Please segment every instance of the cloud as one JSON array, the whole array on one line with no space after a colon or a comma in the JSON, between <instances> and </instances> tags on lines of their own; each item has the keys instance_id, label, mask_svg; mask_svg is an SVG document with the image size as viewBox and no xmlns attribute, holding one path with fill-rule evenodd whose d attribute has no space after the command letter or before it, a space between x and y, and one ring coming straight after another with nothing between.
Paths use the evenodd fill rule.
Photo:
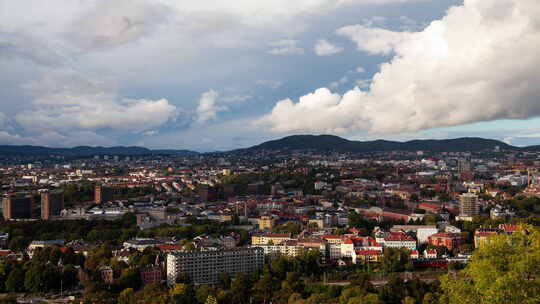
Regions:
<instances>
[{"instance_id":1,"label":"cloud","mask_svg":"<svg viewBox=\"0 0 540 304\"><path fill-rule=\"evenodd\" d=\"M338 29L337 34L347 37L357 43L358 49L366 52L372 55L389 55L399 45L410 38L411 33L407 32L395 32L390 30L379 28L374 28L363 25L351 25Z\"/></svg>"},{"instance_id":2,"label":"cloud","mask_svg":"<svg viewBox=\"0 0 540 304\"><path fill-rule=\"evenodd\" d=\"M345 76L336 81L335 81L329 84L329 87L334 89L339 87L347 83L349 80L347 76Z\"/></svg>"},{"instance_id":3,"label":"cloud","mask_svg":"<svg viewBox=\"0 0 540 304\"><path fill-rule=\"evenodd\" d=\"M196 110L197 118L197 122L206 122L212 120L216 120L218 111L219 112L228 110L227 106L219 105L218 102L219 93L213 90L208 91L203 93L199 101L199 104Z\"/></svg>"},{"instance_id":4,"label":"cloud","mask_svg":"<svg viewBox=\"0 0 540 304\"><path fill-rule=\"evenodd\" d=\"M100 81L72 72L52 73L45 78L41 80L27 84L25 88L33 97L32 108L15 114L15 121L25 129L33 131L53 131L94 130L107 128L117 130L138 132L156 128L175 118L177 108L165 99L152 100L148 99L131 99L120 96L114 87L110 85L108 81Z\"/></svg>"},{"instance_id":5,"label":"cloud","mask_svg":"<svg viewBox=\"0 0 540 304\"><path fill-rule=\"evenodd\" d=\"M355 85L361 89L365 89L369 88L371 81L371 79L357 79L355 83L357 84Z\"/></svg>"},{"instance_id":6,"label":"cloud","mask_svg":"<svg viewBox=\"0 0 540 304\"><path fill-rule=\"evenodd\" d=\"M5 58L9 60L16 58L31 62L40 65L52 66L52 65L60 65L63 59L61 55L51 47L33 36L23 32L6 32L0 30L0 58Z\"/></svg>"},{"instance_id":7,"label":"cloud","mask_svg":"<svg viewBox=\"0 0 540 304\"><path fill-rule=\"evenodd\" d=\"M297 102L287 99L278 102L270 113L257 122L277 132L320 132L347 133L363 131L374 133L396 133L500 119L518 119L539 116L540 76L538 72L540 68L540 22L537 17L540 12L540 2L533 0L503 0L499 1L469 0L462 5L450 8L442 19L434 21L421 32L392 32L387 30L356 25L339 29L338 33L348 37L357 43L360 50L373 54L395 54L391 61L381 65L380 70L374 77L368 92L356 88L340 95L323 88L302 97Z\"/></svg>"},{"instance_id":8,"label":"cloud","mask_svg":"<svg viewBox=\"0 0 540 304\"><path fill-rule=\"evenodd\" d=\"M319 39L321 40L318 40L314 47L315 53L319 56L324 56L336 54L342 52L344 49L341 47L336 46L324 39Z\"/></svg>"},{"instance_id":9,"label":"cloud","mask_svg":"<svg viewBox=\"0 0 540 304\"><path fill-rule=\"evenodd\" d=\"M271 48L271 49L267 51L268 54L275 55L300 55L304 54L304 49L300 47L298 47L298 40L286 39L285 40L281 40L274 42L270 44Z\"/></svg>"},{"instance_id":10,"label":"cloud","mask_svg":"<svg viewBox=\"0 0 540 304\"><path fill-rule=\"evenodd\" d=\"M282 86L282 81L276 80L267 80L261 79L263 80L257 80L255 83L256 85L268 87L272 89L276 89Z\"/></svg>"},{"instance_id":11,"label":"cloud","mask_svg":"<svg viewBox=\"0 0 540 304\"><path fill-rule=\"evenodd\" d=\"M364 73L366 72L365 68L364 68L361 66L360 66L356 68L355 71L357 73Z\"/></svg>"},{"instance_id":12,"label":"cloud","mask_svg":"<svg viewBox=\"0 0 540 304\"><path fill-rule=\"evenodd\" d=\"M84 50L91 49L99 49L113 47L132 42L137 40L150 33L166 20L171 11L170 9L162 5L140 0L117 0L113 1L101 0L97 0L92 8L82 10L69 29L66 35L69 40Z\"/></svg>"},{"instance_id":13,"label":"cloud","mask_svg":"<svg viewBox=\"0 0 540 304\"><path fill-rule=\"evenodd\" d=\"M222 101L226 103L231 103L240 102L240 103L244 102L253 98L253 96L249 95L230 95L232 96L228 96L221 98Z\"/></svg>"}]
</instances>

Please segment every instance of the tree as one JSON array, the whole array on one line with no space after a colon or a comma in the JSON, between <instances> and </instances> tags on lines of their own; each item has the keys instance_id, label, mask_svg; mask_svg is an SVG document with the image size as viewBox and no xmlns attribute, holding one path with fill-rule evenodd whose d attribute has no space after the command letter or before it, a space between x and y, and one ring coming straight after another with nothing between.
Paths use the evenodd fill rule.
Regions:
<instances>
[{"instance_id":1,"label":"tree","mask_svg":"<svg viewBox=\"0 0 540 304\"><path fill-rule=\"evenodd\" d=\"M521 231L510 235L499 235L491 237L484 245L475 252L472 260L465 269L456 274L449 274L441 278L441 287L443 292L441 303L454 304L470 304L474 303L487 304L539 303L540 299L540 233L537 229L530 226L523 226Z\"/></svg>"},{"instance_id":2,"label":"tree","mask_svg":"<svg viewBox=\"0 0 540 304\"><path fill-rule=\"evenodd\" d=\"M123 290L122 290L119 295L118 298L118 304L130 304L135 303L135 293L133 289L131 288L127 288Z\"/></svg>"},{"instance_id":3,"label":"tree","mask_svg":"<svg viewBox=\"0 0 540 304\"><path fill-rule=\"evenodd\" d=\"M381 260L381 266L384 272L390 273L391 272L399 272L405 270L406 265L409 263L409 254L406 249L390 248L386 248L384 252L383 258Z\"/></svg>"},{"instance_id":4,"label":"tree","mask_svg":"<svg viewBox=\"0 0 540 304\"><path fill-rule=\"evenodd\" d=\"M170 290L169 294L173 303L178 304L194 304L196 303L195 294L193 290L193 287L189 284L185 284L181 283L179 284L175 284L173 288Z\"/></svg>"},{"instance_id":5,"label":"tree","mask_svg":"<svg viewBox=\"0 0 540 304\"><path fill-rule=\"evenodd\" d=\"M56 269L50 264L43 265L41 264L35 264L26 272L24 282L24 286L28 291L36 293L39 292L46 292L58 288L60 280L60 275Z\"/></svg>"},{"instance_id":6,"label":"tree","mask_svg":"<svg viewBox=\"0 0 540 304\"><path fill-rule=\"evenodd\" d=\"M400 302L403 304L416 304L416 300L413 297L407 296Z\"/></svg>"},{"instance_id":7,"label":"tree","mask_svg":"<svg viewBox=\"0 0 540 304\"><path fill-rule=\"evenodd\" d=\"M5 287L6 291L11 292L20 292L24 291L25 271L18 267L15 267L9 274L6 281L5 282Z\"/></svg>"}]
</instances>

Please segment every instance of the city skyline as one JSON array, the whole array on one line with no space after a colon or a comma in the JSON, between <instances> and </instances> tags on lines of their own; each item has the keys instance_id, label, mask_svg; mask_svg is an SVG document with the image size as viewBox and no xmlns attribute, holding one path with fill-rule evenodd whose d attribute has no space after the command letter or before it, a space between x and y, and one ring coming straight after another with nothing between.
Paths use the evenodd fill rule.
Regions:
<instances>
[{"instance_id":1,"label":"city skyline","mask_svg":"<svg viewBox=\"0 0 540 304\"><path fill-rule=\"evenodd\" d=\"M97 146L143 146L151 148L174 148L200 151L231 150L294 134L331 134L353 140L383 139L405 141L410 139L476 136L501 140L517 146L540 144L539 107L536 70L540 64L535 55L540 47L540 28L534 19L540 5L532 0L504 0L496 3L476 0L462 1L404 0L280 1L236 1L234 5L213 1L203 2L158 0L152 1L59 1L52 5L29 0L0 2L0 78L4 84L0 96L0 144L27 144L60 147L84 145Z\"/></svg>"}]
</instances>

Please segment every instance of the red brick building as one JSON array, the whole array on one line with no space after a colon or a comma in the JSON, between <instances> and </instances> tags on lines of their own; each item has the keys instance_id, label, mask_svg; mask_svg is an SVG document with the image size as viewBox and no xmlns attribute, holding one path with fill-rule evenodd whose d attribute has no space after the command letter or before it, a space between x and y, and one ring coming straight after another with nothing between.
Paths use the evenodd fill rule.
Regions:
<instances>
[{"instance_id":1,"label":"red brick building","mask_svg":"<svg viewBox=\"0 0 540 304\"><path fill-rule=\"evenodd\" d=\"M141 280L144 285L149 284L160 284L163 279L163 272L161 268L156 266L156 267L147 268L140 271Z\"/></svg>"},{"instance_id":2,"label":"red brick building","mask_svg":"<svg viewBox=\"0 0 540 304\"><path fill-rule=\"evenodd\" d=\"M449 250L453 250L455 248L459 247L465 241L461 233L449 233L443 232L445 233L440 233L434 234L428 237L428 243L435 246L441 246L445 247Z\"/></svg>"}]
</instances>

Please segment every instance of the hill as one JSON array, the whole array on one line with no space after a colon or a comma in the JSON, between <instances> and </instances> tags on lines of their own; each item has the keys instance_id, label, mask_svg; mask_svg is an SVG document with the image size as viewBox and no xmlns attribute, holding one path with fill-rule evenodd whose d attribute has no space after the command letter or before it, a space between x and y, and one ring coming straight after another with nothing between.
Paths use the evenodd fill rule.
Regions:
<instances>
[{"instance_id":1,"label":"hill","mask_svg":"<svg viewBox=\"0 0 540 304\"><path fill-rule=\"evenodd\" d=\"M509 145L501 141L491 139L475 138L465 138L434 140L415 140L403 142L382 140L368 141L352 141L337 136L329 135L295 135L276 140L266 142L240 151L253 152L264 150L311 150L322 151L355 152L398 151L418 151L449 152L476 151L491 150L498 146L503 150L526 151L540 151L540 146L534 146L522 148Z\"/></svg>"},{"instance_id":2,"label":"hill","mask_svg":"<svg viewBox=\"0 0 540 304\"><path fill-rule=\"evenodd\" d=\"M38 156L47 155L74 156L105 155L150 155L154 154L163 155L194 155L199 153L197 152L186 150L152 150L142 147L125 147L121 146L115 147L98 147L82 146L70 148L55 148L39 146L23 145L0 145L0 155L34 155Z\"/></svg>"}]
</instances>

